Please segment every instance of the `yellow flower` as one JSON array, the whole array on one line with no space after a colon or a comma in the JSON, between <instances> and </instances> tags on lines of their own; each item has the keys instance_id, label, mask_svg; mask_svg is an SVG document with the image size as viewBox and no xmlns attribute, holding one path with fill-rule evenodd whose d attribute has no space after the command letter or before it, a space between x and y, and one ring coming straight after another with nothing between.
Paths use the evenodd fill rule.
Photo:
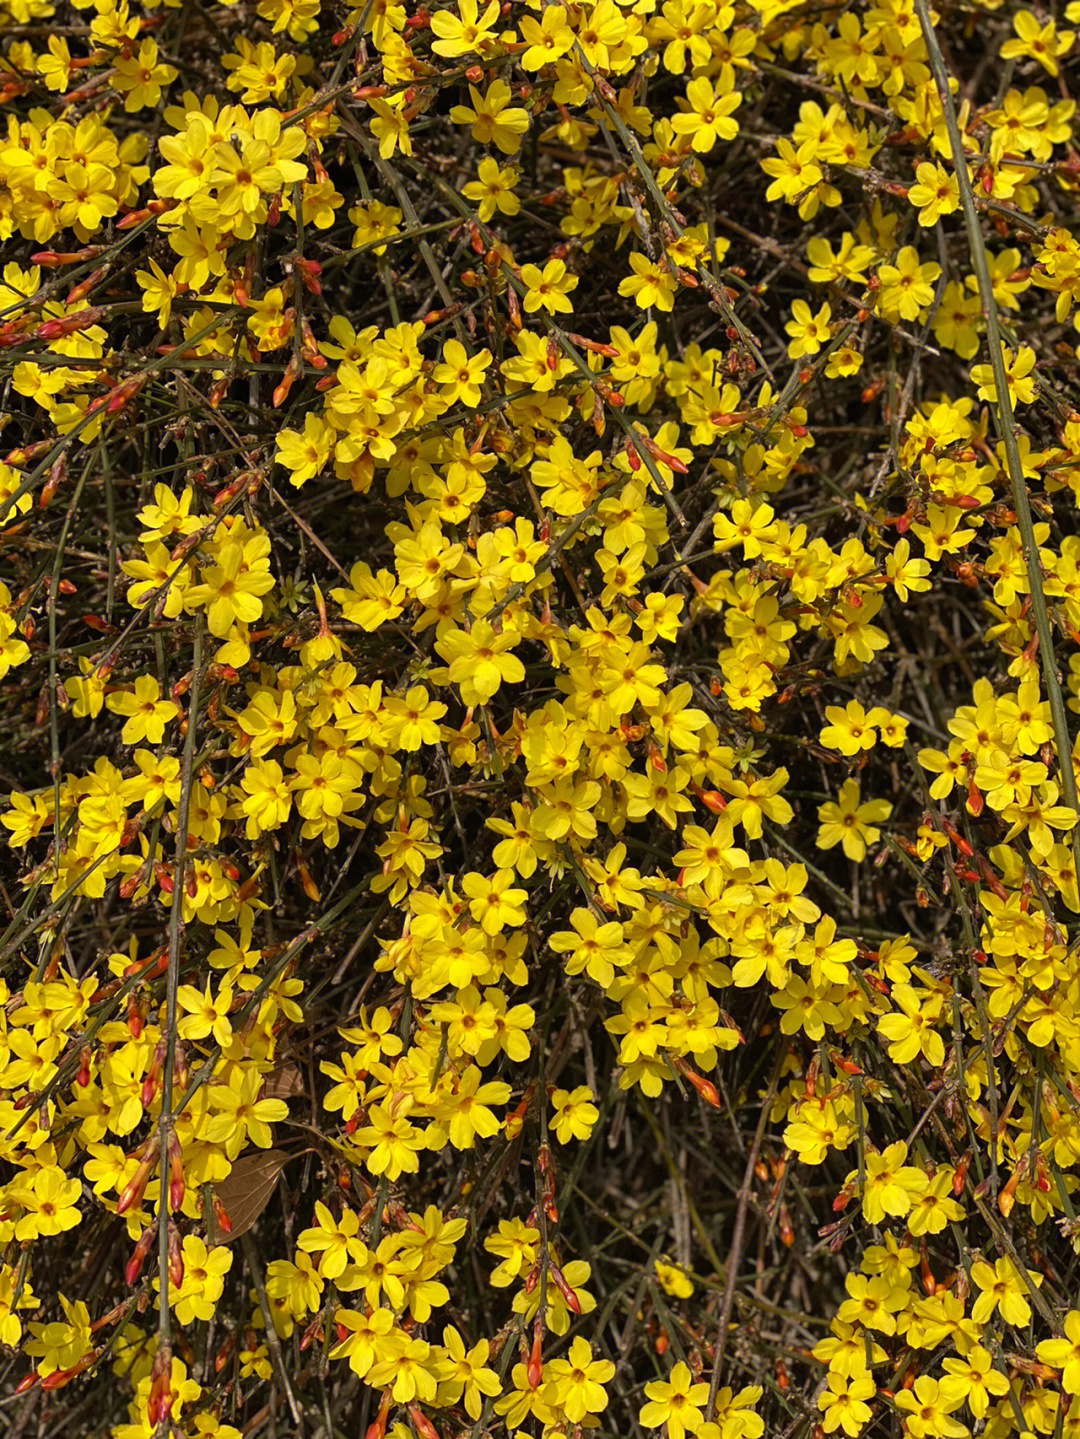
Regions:
<instances>
[{"instance_id":1,"label":"yellow flower","mask_svg":"<svg viewBox=\"0 0 1080 1439\"><path fill-rule=\"evenodd\" d=\"M678 1298L690 1298L694 1292L694 1285L683 1269L660 1259L653 1262L657 1281L664 1292Z\"/></svg>"},{"instance_id":2,"label":"yellow flower","mask_svg":"<svg viewBox=\"0 0 1080 1439\"><path fill-rule=\"evenodd\" d=\"M892 804L883 800L873 800L860 803L860 784L853 778L845 781L841 788L838 802L826 802L818 808L818 817L822 822L817 835L817 847L826 851L841 843L846 857L857 862L865 858L868 847L876 843L881 836L877 823L886 820L892 812Z\"/></svg>"},{"instance_id":3,"label":"yellow flower","mask_svg":"<svg viewBox=\"0 0 1080 1439\"><path fill-rule=\"evenodd\" d=\"M132 691L123 690L109 694L104 702L110 711L128 717L120 735L124 744L134 745L144 741L156 745L162 741L166 727L180 712L174 701L161 699L160 685L154 677L147 675L137 679Z\"/></svg>"},{"instance_id":4,"label":"yellow flower","mask_svg":"<svg viewBox=\"0 0 1080 1439\"><path fill-rule=\"evenodd\" d=\"M866 1401L874 1395L876 1386L873 1379L867 1375L857 1375L849 1379L838 1373L829 1371L826 1387L818 1397L818 1406L823 1412L822 1426L826 1433L835 1433L838 1429L848 1436L858 1436L870 1419L872 1412Z\"/></svg>"},{"instance_id":5,"label":"yellow flower","mask_svg":"<svg viewBox=\"0 0 1080 1439\"><path fill-rule=\"evenodd\" d=\"M923 227L933 227L942 216L950 214L957 210L960 204L959 185L956 175L948 173L939 163L921 162L916 169L917 183L908 190L908 201L919 210L919 224Z\"/></svg>"},{"instance_id":6,"label":"yellow flower","mask_svg":"<svg viewBox=\"0 0 1080 1439\"><path fill-rule=\"evenodd\" d=\"M952 1412L964 1403L966 1396L957 1395L954 1390L946 1389L935 1380L924 1374L915 1379L912 1390L901 1389L896 1396L896 1404L906 1415L905 1427L914 1439L961 1439L969 1433L965 1425L950 1417Z\"/></svg>"},{"instance_id":7,"label":"yellow flower","mask_svg":"<svg viewBox=\"0 0 1080 1439\"><path fill-rule=\"evenodd\" d=\"M706 1382L694 1382L690 1370L684 1362L678 1362L672 1370L669 1381L654 1381L645 1385L645 1393L649 1401L640 1411L639 1420L646 1428L659 1428L666 1425L669 1439L684 1439L685 1434L696 1434L704 1422L702 1410L708 1398L709 1386Z\"/></svg>"},{"instance_id":8,"label":"yellow flower","mask_svg":"<svg viewBox=\"0 0 1080 1439\"><path fill-rule=\"evenodd\" d=\"M560 1409L573 1424L581 1423L588 1415L601 1413L608 1406L608 1396L603 1386L614 1377L615 1366L610 1360L593 1359L590 1344L580 1334L572 1341L567 1359L555 1359L545 1366L545 1377L548 1382L545 1388L544 1401L554 1408Z\"/></svg>"},{"instance_id":9,"label":"yellow flower","mask_svg":"<svg viewBox=\"0 0 1080 1439\"><path fill-rule=\"evenodd\" d=\"M920 1193L926 1185L926 1178L922 1171L906 1164L907 1146L903 1141L897 1141L881 1152L867 1152L865 1164L866 1175L862 1193L862 1207L864 1216L870 1223L880 1224L887 1214L900 1219L911 1211L914 1196Z\"/></svg>"},{"instance_id":10,"label":"yellow flower","mask_svg":"<svg viewBox=\"0 0 1080 1439\"><path fill-rule=\"evenodd\" d=\"M560 259L552 259L547 261L542 271L535 264L527 264L521 268L521 278L527 289L522 306L528 314L543 309L552 315L572 312L573 306L568 296L579 285L579 278L568 273L565 262ZM545 17L556 7L550 6L544 11Z\"/></svg>"},{"instance_id":11,"label":"yellow flower","mask_svg":"<svg viewBox=\"0 0 1080 1439\"><path fill-rule=\"evenodd\" d=\"M1031 11L1022 10L1015 15L1013 21L1016 37L1003 43L999 52L1002 58L1009 59L1030 58L1036 60L1048 74L1055 77L1059 74L1058 58L1069 51L1075 38L1073 32L1067 31L1057 34L1055 21L1051 19L1042 25Z\"/></svg>"},{"instance_id":12,"label":"yellow flower","mask_svg":"<svg viewBox=\"0 0 1080 1439\"><path fill-rule=\"evenodd\" d=\"M1080 1313L1071 1309L1064 1318L1064 1336L1040 1341L1036 1350L1038 1360L1062 1370L1061 1383L1067 1394L1080 1394Z\"/></svg>"},{"instance_id":13,"label":"yellow flower","mask_svg":"<svg viewBox=\"0 0 1080 1439\"><path fill-rule=\"evenodd\" d=\"M600 1115L593 1101L595 1097L588 1085L581 1085L572 1090L556 1089L551 1095L551 1102L555 1113L551 1125L560 1143L565 1144L572 1139L580 1140L587 1139Z\"/></svg>"},{"instance_id":14,"label":"yellow flower","mask_svg":"<svg viewBox=\"0 0 1080 1439\"><path fill-rule=\"evenodd\" d=\"M1032 1289L1041 1286L1043 1276L1028 1270L1023 1276L1012 1260L1006 1257L998 1260L993 1266L982 1260L972 1265L971 1277L981 1291L972 1308L972 1319L977 1324L984 1324L997 1309L1006 1323L1019 1327L1027 1326L1031 1318L1031 1307L1028 1297Z\"/></svg>"}]
</instances>

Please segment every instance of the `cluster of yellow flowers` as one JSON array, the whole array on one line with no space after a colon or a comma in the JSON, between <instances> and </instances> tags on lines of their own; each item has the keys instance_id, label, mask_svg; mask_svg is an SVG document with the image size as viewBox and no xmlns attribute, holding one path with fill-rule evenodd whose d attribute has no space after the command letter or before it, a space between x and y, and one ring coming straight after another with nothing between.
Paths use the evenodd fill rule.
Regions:
<instances>
[{"instance_id":1,"label":"cluster of yellow flowers","mask_svg":"<svg viewBox=\"0 0 1080 1439\"><path fill-rule=\"evenodd\" d=\"M78 1431L77 1396L94 1389L110 1439L359 1432L367 1439L569 1438L610 1425L713 1439L902 1433L913 1439L1079 1437L1080 897L1077 875L1080 681L1080 395L1071 332L1080 295L1074 34L1046 13L987 1L947 19L919 0L807 10L790 0L367 0L366 4L0 0L0 240L6 245L0 292L0 672L5 726L0 1021L0 1332L19 1397ZM626 1186L583 1178L626 1163Z\"/></svg>"}]
</instances>

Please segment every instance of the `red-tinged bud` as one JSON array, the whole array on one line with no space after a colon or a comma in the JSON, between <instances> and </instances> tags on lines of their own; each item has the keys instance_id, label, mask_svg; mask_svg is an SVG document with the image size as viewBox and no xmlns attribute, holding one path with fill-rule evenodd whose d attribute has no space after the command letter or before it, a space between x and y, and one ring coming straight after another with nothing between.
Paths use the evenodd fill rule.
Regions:
<instances>
[{"instance_id":1,"label":"red-tinged bud","mask_svg":"<svg viewBox=\"0 0 1080 1439\"><path fill-rule=\"evenodd\" d=\"M535 1323L533 1339L526 1370L527 1381L530 1389L535 1390L539 1387L543 1376L543 1366L542 1349L544 1329L542 1320L538 1318Z\"/></svg>"},{"instance_id":2,"label":"red-tinged bud","mask_svg":"<svg viewBox=\"0 0 1080 1439\"><path fill-rule=\"evenodd\" d=\"M168 950L163 948L141 960L135 961L125 967L122 978L129 978L138 974L144 978L158 977L166 971Z\"/></svg>"},{"instance_id":3,"label":"red-tinged bud","mask_svg":"<svg viewBox=\"0 0 1080 1439\"><path fill-rule=\"evenodd\" d=\"M703 805L714 814L721 814L726 810L728 802L723 794L718 791L702 789L695 784L691 784L696 796Z\"/></svg>"},{"instance_id":4,"label":"red-tinged bud","mask_svg":"<svg viewBox=\"0 0 1080 1439\"><path fill-rule=\"evenodd\" d=\"M94 271L79 284L70 291L65 302L68 306L83 302L86 297L105 277L108 273L108 266L103 266Z\"/></svg>"},{"instance_id":5,"label":"red-tinged bud","mask_svg":"<svg viewBox=\"0 0 1080 1439\"><path fill-rule=\"evenodd\" d=\"M183 1286L185 1272L179 1231L175 1225L170 1223L169 1227L168 1250L168 1271L170 1285L179 1290Z\"/></svg>"},{"instance_id":6,"label":"red-tinged bud","mask_svg":"<svg viewBox=\"0 0 1080 1439\"><path fill-rule=\"evenodd\" d=\"M118 230L126 231L134 228L151 218L152 212L148 207L136 210L130 211L115 223Z\"/></svg>"},{"instance_id":7,"label":"red-tinged bud","mask_svg":"<svg viewBox=\"0 0 1080 1439\"><path fill-rule=\"evenodd\" d=\"M66 457L62 454L56 461L50 471L50 475L39 495L39 507L44 509L50 506L60 486L67 477L67 470Z\"/></svg>"},{"instance_id":8,"label":"red-tinged bud","mask_svg":"<svg viewBox=\"0 0 1080 1439\"><path fill-rule=\"evenodd\" d=\"M781 1241L787 1249L793 1248L795 1241L795 1234L787 1205L781 1205L779 1211L779 1230Z\"/></svg>"},{"instance_id":9,"label":"red-tinged bud","mask_svg":"<svg viewBox=\"0 0 1080 1439\"><path fill-rule=\"evenodd\" d=\"M506 1116L506 1123L522 1122L536 1093L536 1085L531 1083L525 1091L520 1101L513 1111Z\"/></svg>"},{"instance_id":10,"label":"red-tinged bud","mask_svg":"<svg viewBox=\"0 0 1080 1439\"><path fill-rule=\"evenodd\" d=\"M137 1040L141 1037L145 1024L146 1013L145 1000L133 993L129 998L127 1018L127 1026L133 1038Z\"/></svg>"},{"instance_id":11,"label":"red-tinged bud","mask_svg":"<svg viewBox=\"0 0 1080 1439\"><path fill-rule=\"evenodd\" d=\"M539 1283L540 1275L540 1267L537 1263L530 1271L526 1279L524 1288L526 1295L532 1294L536 1289Z\"/></svg>"},{"instance_id":12,"label":"red-tinged bud","mask_svg":"<svg viewBox=\"0 0 1080 1439\"><path fill-rule=\"evenodd\" d=\"M685 474L689 473L688 469L684 463L675 456L665 451L650 437L644 434L639 436L638 443L648 451L653 458L666 465L676 473Z\"/></svg>"},{"instance_id":13,"label":"red-tinged bud","mask_svg":"<svg viewBox=\"0 0 1080 1439\"><path fill-rule=\"evenodd\" d=\"M141 1236L125 1268L125 1281L129 1288L134 1286L137 1281L153 1245L156 1236L157 1228L156 1222L148 1227Z\"/></svg>"},{"instance_id":14,"label":"red-tinged bud","mask_svg":"<svg viewBox=\"0 0 1080 1439\"><path fill-rule=\"evenodd\" d=\"M171 1355L167 1349L159 1352L155 1359L147 1411L147 1420L150 1425L156 1426L169 1418L173 1403L173 1394L171 1380Z\"/></svg>"},{"instance_id":15,"label":"red-tinged bud","mask_svg":"<svg viewBox=\"0 0 1080 1439\"><path fill-rule=\"evenodd\" d=\"M306 363L317 369L322 370L326 369L328 362L319 350L317 341L310 322L307 316L302 316L301 321L301 354Z\"/></svg>"},{"instance_id":16,"label":"red-tinged bud","mask_svg":"<svg viewBox=\"0 0 1080 1439\"><path fill-rule=\"evenodd\" d=\"M32 326L36 317L30 314L25 314L0 326L0 348L8 348L21 343ZM16 450L11 453L17 456L23 454L24 450Z\"/></svg>"},{"instance_id":17,"label":"red-tinged bud","mask_svg":"<svg viewBox=\"0 0 1080 1439\"><path fill-rule=\"evenodd\" d=\"M512 329L520 331L523 326L520 301L516 291L509 287L506 293L509 312L509 321Z\"/></svg>"},{"instance_id":18,"label":"red-tinged bud","mask_svg":"<svg viewBox=\"0 0 1080 1439\"><path fill-rule=\"evenodd\" d=\"M322 294L322 289L320 277L322 273L322 266L318 261L300 256L295 256L293 263L294 269L300 276L305 287L311 294L318 296Z\"/></svg>"},{"instance_id":19,"label":"red-tinged bud","mask_svg":"<svg viewBox=\"0 0 1080 1439\"><path fill-rule=\"evenodd\" d=\"M220 1374L228 1363L235 1347L236 1339L235 1333L231 1333L226 1338L215 1357L214 1364L215 1373Z\"/></svg>"},{"instance_id":20,"label":"red-tinged bud","mask_svg":"<svg viewBox=\"0 0 1080 1439\"><path fill-rule=\"evenodd\" d=\"M392 1391L386 1390L384 1395L376 1418L368 1428L363 1439L384 1439L386 1431L387 1421L392 1401Z\"/></svg>"},{"instance_id":21,"label":"red-tinged bud","mask_svg":"<svg viewBox=\"0 0 1080 1439\"><path fill-rule=\"evenodd\" d=\"M975 854L974 848L954 827L947 817L941 816L941 827L947 836L960 853L967 858L973 858Z\"/></svg>"},{"instance_id":22,"label":"red-tinged bud","mask_svg":"<svg viewBox=\"0 0 1080 1439\"><path fill-rule=\"evenodd\" d=\"M318 886L315 882L306 864L301 858L297 860L297 872L306 896L311 902L316 903L320 900L321 894Z\"/></svg>"},{"instance_id":23,"label":"red-tinged bud","mask_svg":"<svg viewBox=\"0 0 1080 1439\"><path fill-rule=\"evenodd\" d=\"M26 1375L15 1388L13 1392L16 1396L24 1394L28 1392L36 1386L40 1381L40 1375L35 1371Z\"/></svg>"},{"instance_id":24,"label":"red-tinged bud","mask_svg":"<svg viewBox=\"0 0 1080 1439\"><path fill-rule=\"evenodd\" d=\"M970 778L968 786L968 796L966 808L973 817L979 817L983 811L985 802L981 791L977 788L974 778Z\"/></svg>"},{"instance_id":25,"label":"red-tinged bud","mask_svg":"<svg viewBox=\"0 0 1080 1439\"><path fill-rule=\"evenodd\" d=\"M107 414L116 414L132 400L145 385L147 377L143 374L132 378L116 387L109 398L105 407Z\"/></svg>"},{"instance_id":26,"label":"red-tinged bud","mask_svg":"<svg viewBox=\"0 0 1080 1439\"><path fill-rule=\"evenodd\" d=\"M145 879L145 870L140 870L123 881L119 890L120 897L125 901L131 899Z\"/></svg>"},{"instance_id":27,"label":"red-tinged bud","mask_svg":"<svg viewBox=\"0 0 1080 1439\"><path fill-rule=\"evenodd\" d=\"M416 1404L409 1404L408 1412L417 1433L421 1439L442 1439L438 1431L432 1423Z\"/></svg>"},{"instance_id":28,"label":"red-tinged bud","mask_svg":"<svg viewBox=\"0 0 1080 1439\"><path fill-rule=\"evenodd\" d=\"M430 27L431 19L430 15L424 6L420 6L416 13L405 21L405 28L415 30L425 29Z\"/></svg>"},{"instance_id":29,"label":"red-tinged bud","mask_svg":"<svg viewBox=\"0 0 1080 1439\"><path fill-rule=\"evenodd\" d=\"M45 322L32 333L32 337L44 341L49 342L92 327L107 315L107 310L100 307L93 307L62 318Z\"/></svg>"},{"instance_id":30,"label":"red-tinged bud","mask_svg":"<svg viewBox=\"0 0 1080 1439\"><path fill-rule=\"evenodd\" d=\"M53 441L43 440L28 446L14 449L5 456L5 463L16 468L21 468L39 458L52 448Z\"/></svg>"},{"instance_id":31,"label":"red-tinged bud","mask_svg":"<svg viewBox=\"0 0 1080 1439\"><path fill-rule=\"evenodd\" d=\"M843 1188L834 1199L832 1206L834 1212L841 1212L847 1208L854 1196L853 1191L846 1188Z\"/></svg>"},{"instance_id":32,"label":"red-tinged bud","mask_svg":"<svg viewBox=\"0 0 1080 1439\"><path fill-rule=\"evenodd\" d=\"M1008 1182L998 1195L998 1208L1004 1218L1008 1219L1015 1205L1015 1196L1022 1171L1018 1168L1010 1178Z\"/></svg>"},{"instance_id":33,"label":"red-tinged bud","mask_svg":"<svg viewBox=\"0 0 1080 1439\"><path fill-rule=\"evenodd\" d=\"M715 1086L707 1079L695 1070L684 1060L677 1058L675 1062L677 1070L695 1089L704 1100L718 1110L721 1106L720 1096Z\"/></svg>"},{"instance_id":34,"label":"red-tinged bud","mask_svg":"<svg viewBox=\"0 0 1080 1439\"><path fill-rule=\"evenodd\" d=\"M655 1349L657 1354L662 1357L667 1352L670 1345L670 1340L666 1330L661 1329L655 1342Z\"/></svg>"},{"instance_id":35,"label":"red-tinged bud","mask_svg":"<svg viewBox=\"0 0 1080 1439\"><path fill-rule=\"evenodd\" d=\"M453 317L461 312L463 306L459 303L437 310L430 311L422 317L422 323L427 327L433 326Z\"/></svg>"},{"instance_id":36,"label":"red-tinged bud","mask_svg":"<svg viewBox=\"0 0 1080 1439\"><path fill-rule=\"evenodd\" d=\"M169 1142L170 1199L170 1205L173 1212L179 1212L182 1208L186 1191L182 1160L182 1153L180 1143L173 1133Z\"/></svg>"},{"instance_id":37,"label":"red-tinged bud","mask_svg":"<svg viewBox=\"0 0 1080 1439\"><path fill-rule=\"evenodd\" d=\"M72 264L93 260L104 251L105 247L101 246L88 246L74 252L59 252L48 250L36 252L31 255L31 264L44 268L57 268Z\"/></svg>"},{"instance_id":38,"label":"red-tinged bud","mask_svg":"<svg viewBox=\"0 0 1080 1439\"><path fill-rule=\"evenodd\" d=\"M212 1203L216 1227L227 1235L232 1233L233 1227L231 1219L224 1205L218 1197L214 1194Z\"/></svg>"},{"instance_id":39,"label":"red-tinged bud","mask_svg":"<svg viewBox=\"0 0 1080 1439\"><path fill-rule=\"evenodd\" d=\"M620 352L616 347L608 343L595 341L571 332L568 336L571 342L593 353L609 358L619 358Z\"/></svg>"},{"instance_id":40,"label":"red-tinged bud","mask_svg":"<svg viewBox=\"0 0 1080 1439\"><path fill-rule=\"evenodd\" d=\"M239 888L236 893L235 899L238 904L246 903L250 898L258 892L259 886L258 874L256 873L248 877Z\"/></svg>"},{"instance_id":41,"label":"red-tinged bud","mask_svg":"<svg viewBox=\"0 0 1080 1439\"><path fill-rule=\"evenodd\" d=\"M983 881L999 900L1007 901L1009 897L1008 892L1000 879L990 865L984 855L978 854L975 858L976 866Z\"/></svg>"},{"instance_id":42,"label":"red-tinged bud","mask_svg":"<svg viewBox=\"0 0 1080 1439\"><path fill-rule=\"evenodd\" d=\"M931 1269L926 1251L925 1245L923 1245L921 1251L920 1277L924 1292L928 1297L933 1297L936 1291L936 1279Z\"/></svg>"},{"instance_id":43,"label":"red-tinged bud","mask_svg":"<svg viewBox=\"0 0 1080 1439\"><path fill-rule=\"evenodd\" d=\"M85 1088L89 1086L91 1075L91 1066L92 1052L89 1046L83 1046L80 1055L80 1066L76 1076L76 1082L80 1087Z\"/></svg>"},{"instance_id":44,"label":"red-tinged bud","mask_svg":"<svg viewBox=\"0 0 1080 1439\"><path fill-rule=\"evenodd\" d=\"M279 408L284 404L295 381L302 372L302 367L299 357L294 353L290 357L282 380L273 392L272 403L274 408Z\"/></svg>"},{"instance_id":45,"label":"red-tinged bud","mask_svg":"<svg viewBox=\"0 0 1080 1439\"><path fill-rule=\"evenodd\" d=\"M969 1149L961 1158L957 1165L952 1182L952 1193L958 1197L963 1192L969 1167L972 1161L973 1153Z\"/></svg>"},{"instance_id":46,"label":"red-tinged bud","mask_svg":"<svg viewBox=\"0 0 1080 1439\"><path fill-rule=\"evenodd\" d=\"M236 499L249 483L249 476L241 475L216 493L211 502L214 509L219 510ZM283 386L291 387L292 380L286 372L286 378L274 392L276 396Z\"/></svg>"},{"instance_id":47,"label":"red-tinged bud","mask_svg":"<svg viewBox=\"0 0 1080 1439\"><path fill-rule=\"evenodd\" d=\"M389 93L389 87L385 85L364 85L353 89L352 94L354 98L364 100L382 98Z\"/></svg>"},{"instance_id":48,"label":"red-tinged bud","mask_svg":"<svg viewBox=\"0 0 1080 1439\"><path fill-rule=\"evenodd\" d=\"M122 1191L117 1206L117 1214L122 1215L131 1209L138 1208L142 1201L149 1178L157 1160L157 1146L155 1145L152 1156L141 1162L135 1174Z\"/></svg>"},{"instance_id":49,"label":"red-tinged bud","mask_svg":"<svg viewBox=\"0 0 1080 1439\"><path fill-rule=\"evenodd\" d=\"M844 1073L850 1076L857 1076L866 1073L863 1069L853 1061L835 1051L830 1051L830 1056L835 1066Z\"/></svg>"},{"instance_id":50,"label":"red-tinged bud","mask_svg":"<svg viewBox=\"0 0 1080 1439\"><path fill-rule=\"evenodd\" d=\"M165 1041L161 1040L156 1047L142 1085L140 1097L144 1109L149 1108L158 1090L160 1082L161 1069L165 1054Z\"/></svg>"}]
</instances>

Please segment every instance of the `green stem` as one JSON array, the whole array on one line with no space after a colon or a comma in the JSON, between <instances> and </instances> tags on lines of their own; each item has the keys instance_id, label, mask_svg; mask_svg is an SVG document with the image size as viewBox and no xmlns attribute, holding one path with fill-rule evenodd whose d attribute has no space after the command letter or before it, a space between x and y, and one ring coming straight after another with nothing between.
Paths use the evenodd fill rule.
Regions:
<instances>
[{"instance_id":1,"label":"green stem","mask_svg":"<svg viewBox=\"0 0 1080 1439\"><path fill-rule=\"evenodd\" d=\"M915 0L931 68L942 105L957 179L969 248L982 305L997 400L994 409L997 427L1004 449L1027 569L1033 615L1039 643L1040 658L1050 706L1064 799L1075 812L1079 806L1065 706L1055 659L1052 626L1046 601L1040 557L1018 443L991 274L982 235L965 152L947 72L930 13L928 0ZM1080 837L1073 835L1074 861L1080 862Z\"/></svg>"}]
</instances>

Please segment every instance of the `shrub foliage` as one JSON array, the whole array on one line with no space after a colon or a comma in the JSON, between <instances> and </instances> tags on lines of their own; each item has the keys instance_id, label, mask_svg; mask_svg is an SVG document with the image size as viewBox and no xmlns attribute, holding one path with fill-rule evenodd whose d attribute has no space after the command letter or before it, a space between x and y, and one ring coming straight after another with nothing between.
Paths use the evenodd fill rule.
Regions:
<instances>
[{"instance_id":1,"label":"shrub foliage","mask_svg":"<svg viewBox=\"0 0 1080 1439\"><path fill-rule=\"evenodd\" d=\"M1080 1436L1080 894L1077 877L1080 678L1080 395L1073 307L1080 294L1075 24L1080 9L948 0L407 0L0 0L0 377L0 657L4 850L0 862L0 1337L9 1434L199 1439L285 1434L333 1439L580 1439L584 1430L675 1439Z\"/></svg>"}]
</instances>

